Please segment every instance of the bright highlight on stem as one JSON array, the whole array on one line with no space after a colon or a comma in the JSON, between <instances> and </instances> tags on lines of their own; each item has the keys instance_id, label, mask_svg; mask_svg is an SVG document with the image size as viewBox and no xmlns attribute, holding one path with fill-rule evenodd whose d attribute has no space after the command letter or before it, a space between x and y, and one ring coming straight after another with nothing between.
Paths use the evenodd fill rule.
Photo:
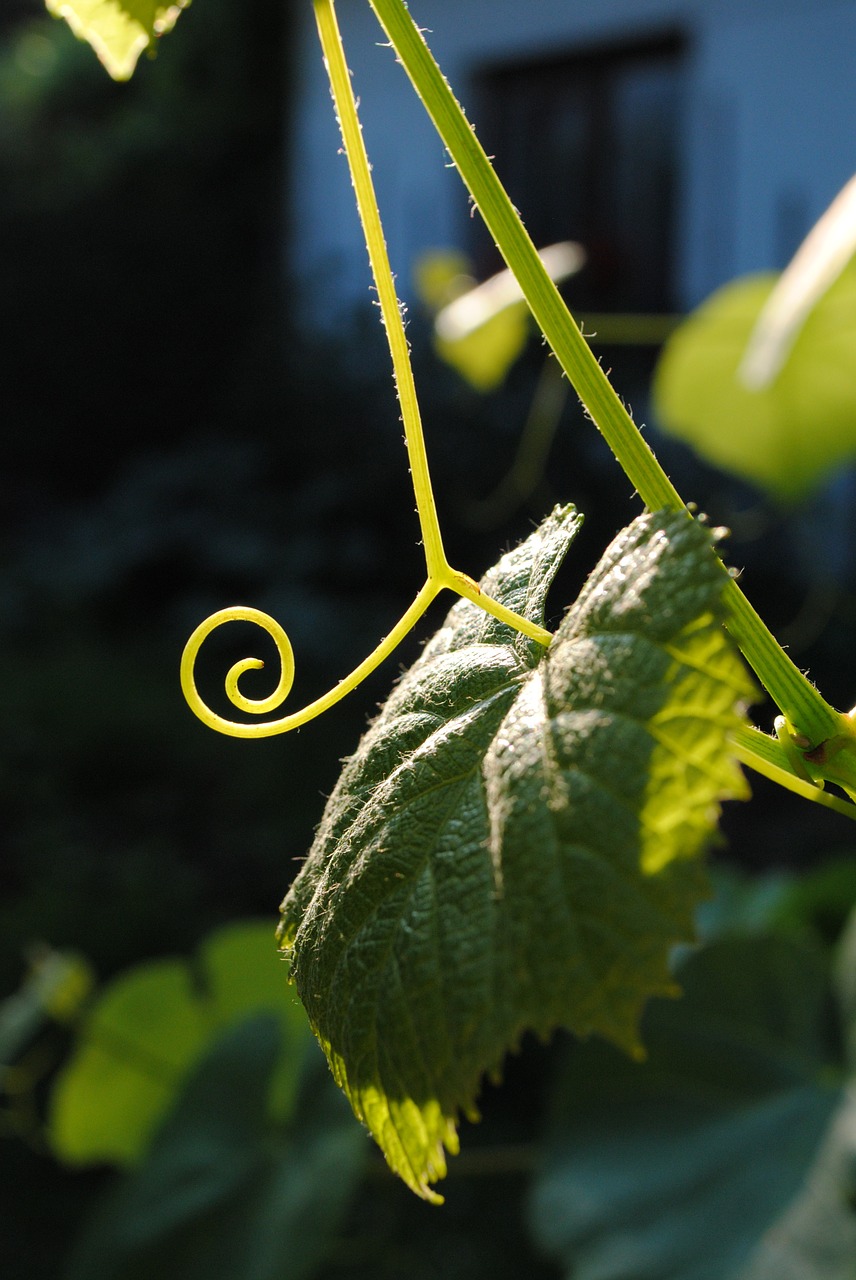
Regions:
<instances>
[{"instance_id":1,"label":"bright highlight on stem","mask_svg":"<svg viewBox=\"0 0 856 1280\"><path fill-rule=\"evenodd\" d=\"M315 15L390 350L401 411L428 578L407 611L369 656L331 690L295 713L274 720L251 723L229 720L212 711L200 696L193 673L200 648L212 631L231 621L253 622L269 634L277 649L281 674L275 690L263 699L252 699L240 692L239 679L247 671L264 667L262 659L248 657L231 666L224 685L229 702L245 713L265 715L279 708L293 684L294 662L292 646L283 628L271 616L248 606L236 606L216 612L197 627L186 644L181 663L181 683L186 700L196 715L208 726L232 737L251 738L274 736L298 727L324 712L349 693L391 654L441 591L449 589L540 644L549 645L552 634L486 596L469 576L452 568L445 555L429 471L420 414L405 332L388 256L372 180L332 0L315 0Z\"/></svg>"}]
</instances>

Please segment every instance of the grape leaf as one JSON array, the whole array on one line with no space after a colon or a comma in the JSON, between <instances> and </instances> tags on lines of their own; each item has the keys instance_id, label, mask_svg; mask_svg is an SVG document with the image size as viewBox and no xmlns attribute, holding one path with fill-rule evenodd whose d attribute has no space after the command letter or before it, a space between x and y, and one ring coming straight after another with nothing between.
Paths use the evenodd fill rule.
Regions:
<instances>
[{"instance_id":1,"label":"grape leaf","mask_svg":"<svg viewBox=\"0 0 856 1280\"><path fill-rule=\"evenodd\" d=\"M726 746L751 686L719 619L723 574L706 531L679 512L642 516L617 537L564 618L547 653L465 601L456 604L343 770L308 858L283 904L280 932L302 1000L336 1077L396 1171L420 1196L437 1199L429 1185L445 1174L445 1150L457 1151L456 1119L461 1111L472 1114L482 1074L495 1071L527 1027L545 1036L559 1023L584 1036L595 1032L636 1053L640 1012L649 995L675 992L669 966L670 948L692 934L693 911L707 884L697 858L716 821L720 798L745 795L745 783ZM575 511L558 508L524 544L504 557L482 582L483 589L534 621L541 621L550 583L580 523Z\"/></svg>"},{"instance_id":2,"label":"grape leaf","mask_svg":"<svg viewBox=\"0 0 856 1280\"><path fill-rule=\"evenodd\" d=\"M161 0L46 0L47 9L53 15L66 20L76 36L90 44L110 75L118 81L131 78L141 53L154 46L156 38L172 29L182 9L186 8L191 0L172 0L166 4Z\"/></svg>"}]
</instances>

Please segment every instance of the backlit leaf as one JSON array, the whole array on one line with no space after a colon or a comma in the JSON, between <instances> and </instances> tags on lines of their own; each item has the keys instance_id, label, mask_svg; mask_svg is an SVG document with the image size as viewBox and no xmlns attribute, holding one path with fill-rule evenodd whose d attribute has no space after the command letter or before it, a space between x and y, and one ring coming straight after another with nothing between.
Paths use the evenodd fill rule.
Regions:
<instances>
[{"instance_id":1,"label":"backlit leaf","mask_svg":"<svg viewBox=\"0 0 856 1280\"><path fill-rule=\"evenodd\" d=\"M511 367L524 350L529 332L529 313L524 303L520 303L506 308L466 335L452 339L436 336L434 345L439 356L450 365L479 392L488 393L501 386Z\"/></svg>"},{"instance_id":2,"label":"backlit leaf","mask_svg":"<svg viewBox=\"0 0 856 1280\"><path fill-rule=\"evenodd\" d=\"M856 264L851 263L819 300L808 315L781 370L770 384L755 389L745 383L739 371L751 333L777 279L772 275L750 276L721 288L678 329L666 344L653 385L657 415L664 429L692 446L704 459L763 488L782 502L797 502L813 493L832 469L856 458L856 386L852 374L856 353Z\"/></svg>"},{"instance_id":3,"label":"backlit leaf","mask_svg":"<svg viewBox=\"0 0 856 1280\"><path fill-rule=\"evenodd\" d=\"M524 302L519 300L483 317L478 324L462 333L444 336L435 331L434 346L440 358L450 365L479 392L488 393L501 385L513 364L524 350L529 332L529 313ZM421 255L414 267L414 280L421 299L432 309L439 312L455 299L477 287L470 274L471 264L465 256L454 250L433 250Z\"/></svg>"},{"instance_id":4,"label":"backlit leaf","mask_svg":"<svg viewBox=\"0 0 856 1280\"><path fill-rule=\"evenodd\" d=\"M90 44L109 73L116 80L130 79L140 55L154 44L157 37L171 30L182 10L191 0L175 0L171 4L159 0L45 0L49 13L66 20L76 35Z\"/></svg>"},{"instance_id":5,"label":"backlit leaf","mask_svg":"<svg viewBox=\"0 0 856 1280\"><path fill-rule=\"evenodd\" d=\"M276 1115L286 1115L293 1102L309 1034L304 1014L287 984L283 965L276 955L271 928L268 923L244 922L221 929L206 940L195 965L180 959L155 961L140 965L108 984L84 1023L75 1052L58 1077L51 1100L50 1139L58 1157L75 1165L105 1161L125 1163L138 1159L187 1074L221 1031L256 1010L274 1012L282 1029L284 1051L274 1076L268 1105Z\"/></svg>"},{"instance_id":6,"label":"backlit leaf","mask_svg":"<svg viewBox=\"0 0 856 1280\"><path fill-rule=\"evenodd\" d=\"M649 995L676 991L668 963L672 945L691 936L693 911L707 884L697 858L716 822L720 798L745 794L745 783L728 753L727 738L750 691L742 666L719 621L723 574L705 530L681 513L640 517L614 541L563 621L548 652L466 602L459 602L393 695L339 779L306 864L283 905L282 941L290 951L298 989L337 1078L397 1172L423 1197L445 1172L444 1148L455 1152L457 1115L473 1112L482 1074L496 1071L528 1027L546 1036L557 1024L604 1036L636 1052L639 1014ZM579 525L573 509L557 509L528 541L502 559L481 586L533 621L541 621L549 585Z\"/></svg>"}]
</instances>

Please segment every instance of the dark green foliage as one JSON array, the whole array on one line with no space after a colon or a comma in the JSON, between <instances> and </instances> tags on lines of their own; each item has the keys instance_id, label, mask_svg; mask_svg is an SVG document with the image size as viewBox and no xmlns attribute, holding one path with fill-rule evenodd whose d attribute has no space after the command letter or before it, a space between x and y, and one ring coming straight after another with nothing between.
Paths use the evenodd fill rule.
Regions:
<instances>
[{"instance_id":1,"label":"dark green foliage","mask_svg":"<svg viewBox=\"0 0 856 1280\"><path fill-rule=\"evenodd\" d=\"M653 1002L642 1024L648 1061L636 1065L602 1044L572 1046L560 1075L543 1166L533 1190L533 1229L543 1245L562 1259L577 1280L850 1280L856 1258L856 1212L853 1205L856 1135L852 1090L844 1084L855 1068L851 1053L845 1059L836 1031L834 996L841 1000L843 981L832 984L822 953L787 938L725 938L684 959L678 972L685 996L676 1003ZM852 941L842 954L848 976L852 971ZM838 1004L848 1030L853 1010Z\"/></svg>"},{"instance_id":2,"label":"dark green foliage","mask_svg":"<svg viewBox=\"0 0 856 1280\"><path fill-rule=\"evenodd\" d=\"M68 1271L68 1280L146 1280L153 1275L179 1274L185 1280L305 1280L317 1271L352 1194L365 1151L365 1139L354 1126L317 1057L305 1064L303 1086L284 1125L272 1127L266 1103L271 1079L278 1062L280 1031L274 1018L262 1015L223 1034L187 1082L138 1170L127 1176L107 1198L76 1249Z\"/></svg>"}]
</instances>

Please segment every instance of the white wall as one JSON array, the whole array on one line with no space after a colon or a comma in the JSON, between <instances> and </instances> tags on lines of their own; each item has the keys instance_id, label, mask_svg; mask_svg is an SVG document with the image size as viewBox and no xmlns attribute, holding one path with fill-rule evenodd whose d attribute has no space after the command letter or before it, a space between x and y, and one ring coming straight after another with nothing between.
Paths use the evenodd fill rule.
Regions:
<instances>
[{"instance_id":1,"label":"white wall","mask_svg":"<svg viewBox=\"0 0 856 1280\"><path fill-rule=\"evenodd\" d=\"M856 4L848 0L560 0L411 0L410 9L466 110L473 73L491 62L578 50L609 39L622 41L679 27L688 36L688 107L685 121L677 252L682 305L691 306L732 274L778 266L856 167ZM367 0L339 0L337 7L385 225L391 259L404 298L410 294L410 263L422 249L453 243L466 217L467 197L432 128L388 47ZM299 87L292 151L289 271L299 285L308 322L323 325L369 295L370 278L308 2L298 62Z\"/></svg>"}]
</instances>

